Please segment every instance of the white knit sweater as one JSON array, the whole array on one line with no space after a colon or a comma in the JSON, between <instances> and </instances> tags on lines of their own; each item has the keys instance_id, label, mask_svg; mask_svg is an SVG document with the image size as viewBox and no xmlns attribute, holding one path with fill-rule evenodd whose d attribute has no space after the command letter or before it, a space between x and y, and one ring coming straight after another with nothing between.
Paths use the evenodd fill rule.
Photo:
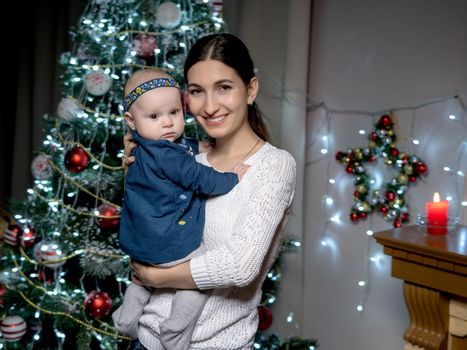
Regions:
<instances>
[{"instance_id":1,"label":"white knit sweater","mask_svg":"<svg viewBox=\"0 0 467 350\"><path fill-rule=\"evenodd\" d=\"M218 350L251 349L258 324L257 308L261 297L261 286L274 259L280 242L281 234L292 200L295 186L296 165L292 155L267 143L244 163L252 165L241 181L231 192L208 200L206 206L206 220L203 238L207 251L204 255L192 259L190 264L193 279L200 290L213 289L196 326L192 337L191 350ZM139 339L144 346L151 350L162 349L158 340L160 321L169 316L174 289L158 289L152 296L140 320ZM196 159L201 163L209 165L205 154L199 154Z\"/></svg>"}]
</instances>

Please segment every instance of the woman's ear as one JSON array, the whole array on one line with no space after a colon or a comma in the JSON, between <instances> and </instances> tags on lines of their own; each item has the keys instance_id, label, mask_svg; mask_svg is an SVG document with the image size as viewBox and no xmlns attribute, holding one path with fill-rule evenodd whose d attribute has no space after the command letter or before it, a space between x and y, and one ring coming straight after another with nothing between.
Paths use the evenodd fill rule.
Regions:
<instances>
[{"instance_id":1,"label":"woman's ear","mask_svg":"<svg viewBox=\"0 0 467 350\"><path fill-rule=\"evenodd\" d=\"M251 79L248 85L248 94L247 101L248 105L252 105L258 93L259 89L259 82L256 76L252 78Z\"/></svg>"},{"instance_id":2,"label":"woman's ear","mask_svg":"<svg viewBox=\"0 0 467 350\"><path fill-rule=\"evenodd\" d=\"M131 130L135 130L134 119L134 118L129 112L125 112L124 117L127 124Z\"/></svg>"}]
</instances>

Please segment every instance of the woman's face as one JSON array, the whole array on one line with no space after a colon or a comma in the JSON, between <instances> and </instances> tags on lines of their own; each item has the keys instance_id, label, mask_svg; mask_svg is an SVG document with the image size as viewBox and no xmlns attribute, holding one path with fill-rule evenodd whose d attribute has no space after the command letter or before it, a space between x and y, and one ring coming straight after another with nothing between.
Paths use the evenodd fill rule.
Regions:
<instances>
[{"instance_id":1,"label":"woman's face","mask_svg":"<svg viewBox=\"0 0 467 350\"><path fill-rule=\"evenodd\" d=\"M235 70L221 62L216 60L199 61L189 69L187 73L188 87L188 102L190 112L196 117L198 121L209 136L217 139L234 135L237 131L250 127L247 118L247 105L253 102L257 92L258 84L256 77L252 78L247 87Z\"/></svg>"}]
</instances>

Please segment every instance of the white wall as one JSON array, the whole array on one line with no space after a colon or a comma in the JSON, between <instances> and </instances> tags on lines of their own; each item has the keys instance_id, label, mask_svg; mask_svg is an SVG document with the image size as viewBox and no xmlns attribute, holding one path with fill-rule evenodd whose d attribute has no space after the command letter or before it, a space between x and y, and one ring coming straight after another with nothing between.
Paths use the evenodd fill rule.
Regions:
<instances>
[{"instance_id":1,"label":"white wall","mask_svg":"<svg viewBox=\"0 0 467 350\"><path fill-rule=\"evenodd\" d=\"M238 35L247 43L258 67L261 84L260 105L270 118L276 140L295 155L304 171L304 180L300 177L295 214L286 232L302 238L303 247L299 253L291 253L284 258L282 289L274 309L274 322L271 330L285 337L297 335L319 339L321 350L395 350L403 348L402 334L409 322L402 294L402 282L390 277L390 259L382 254L382 248L364 233L369 229L376 231L392 227L377 215L356 225L349 222L348 213L352 203L353 179L334 158L335 151L367 146L367 136L357 133L361 129L371 133L380 114L391 109L398 109L395 114L399 148L424 160L429 165L429 172L425 179L410 187L408 198L411 214L423 213L425 203L438 190L443 197L452 196L451 213L455 215L463 196L465 178L443 171L444 165L467 172L465 147L467 117L465 109L452 97L457 94L467 102L467 3L463 0L288 0L224 0L225 17L230 31ZM326 106L337 110L334 114L323 108L312 109L306 118L303 114L305 94L310 102L325 102ZM320 244L326 220L339 213L342 224L328 224L326 234L329 244L325 248ZM310 15L306 11L306 4L313 5L311 51L308 53L308 25L302 20ZM319 152L324 145L321 136L330 134L329 153L325 156ZM297 68L304 75L287 74L291 64L305 64ZM327 194L333 197L334 205L325 208L322 199ZM303 60L293 61L293 55L310 56L309 65ZM464 118L464 122L448 120L449 113ZM301 88L302 80L309 72L309 85ZM374 255L380 260L375 264L368 263L368 258ZM290 324L285 320L291 311L296 316ZM368 288L357 287L360 280L368 281ZM410 140L415 137L420 140L420 146L414 146ZM330 176L336 179L336 185L330 186L327 181ZM363 313L354 309L361 303L365 306ZM385 173L385 167L381 165L373 171Z\"/></svg>"}]
</instances>

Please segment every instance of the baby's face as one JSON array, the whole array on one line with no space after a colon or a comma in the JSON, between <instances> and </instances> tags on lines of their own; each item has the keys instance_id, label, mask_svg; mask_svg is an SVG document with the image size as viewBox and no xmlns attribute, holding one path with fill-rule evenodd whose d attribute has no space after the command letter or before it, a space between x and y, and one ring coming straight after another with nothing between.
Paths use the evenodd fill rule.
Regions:
<instances>
[{"instance_id":1,"label":"baby's face","mask_svg":"<svg viewBox=\"0 0 467 350\"><path fill-rule=\"evenodd\" d=\"M147 92L137 98L132 106L130 112L133 118L134 128L142 138L152 140L168 140L172 142L182 136L184 129L184 116L180 93L178 89L171 87L160 87Z\"/></svg>"}]
</instances>

